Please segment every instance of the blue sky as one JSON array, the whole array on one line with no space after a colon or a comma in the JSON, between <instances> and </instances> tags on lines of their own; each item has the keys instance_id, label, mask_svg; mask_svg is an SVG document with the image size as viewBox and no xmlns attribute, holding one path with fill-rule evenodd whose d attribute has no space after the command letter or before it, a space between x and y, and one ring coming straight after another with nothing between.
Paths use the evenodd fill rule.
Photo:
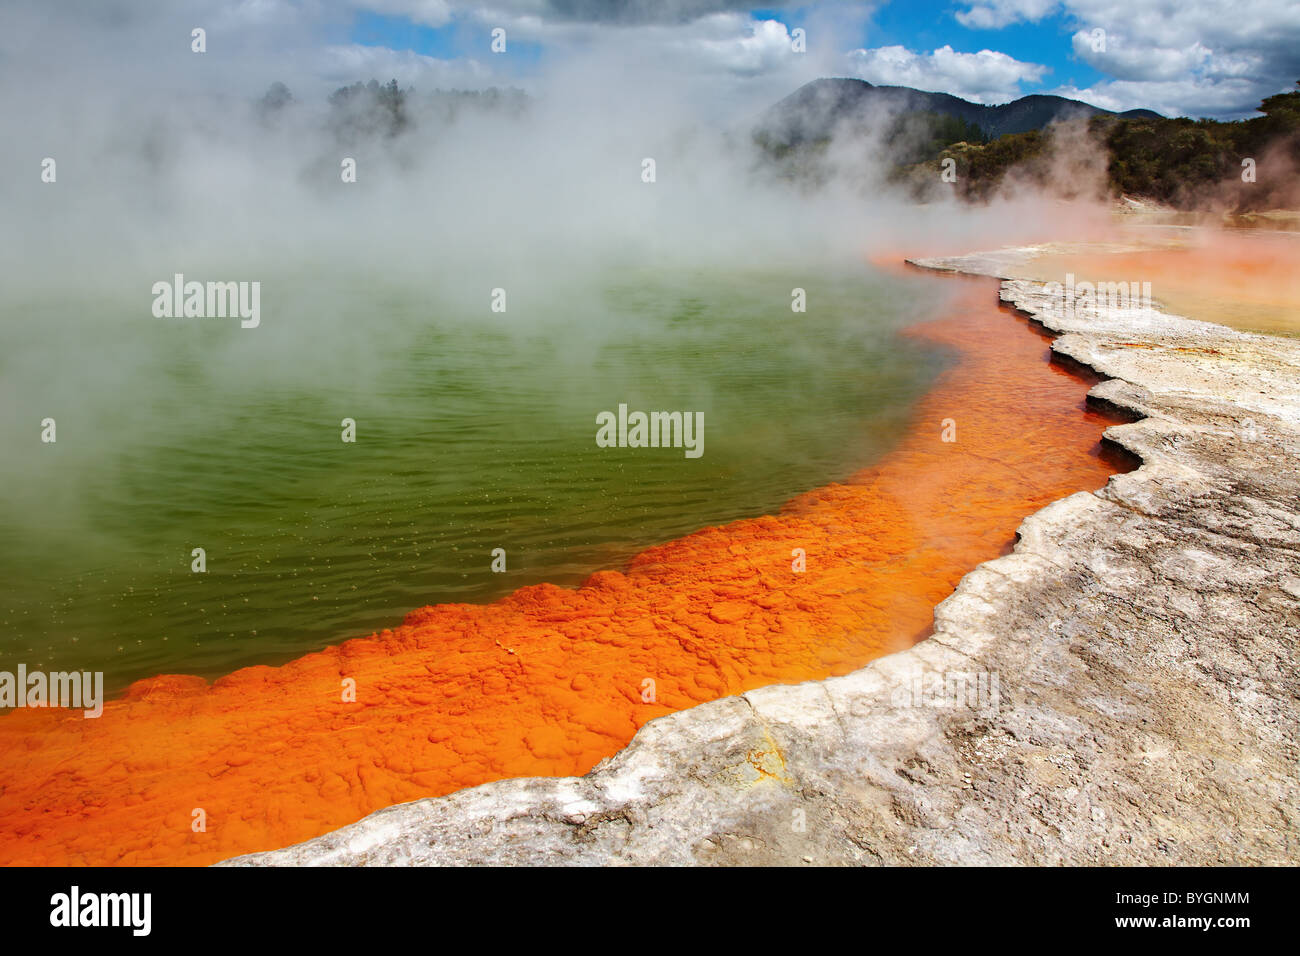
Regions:
<instances>
[{"instance_id":1,"label":"blue sky","mask_svg":"<svg viewBox=\"0 0 1300 956\"><path fill-rule=\"evenodd\" d=\"M954 3L896 2L877 7L865 27L855 35L836 37L846 48L895 45L930 50L949 45L959 52L976 53L983 49L997 49L1019 60L1046 65L1050 71L1043 81L1028 84L1024 92L1036 92L1065 82L1081 88L1104 79L1104 75L1072 55L1070 38L1072 30L1068 19L1060 10L1036 23L1012 24L997 30L972 28L959 24L954 15L962 6ZM476 18L456 17L440 28L421 24L405 16L358 10L347 36L350 43L406 50L445 61L479 52L489 41L490 25ZM817 3L782 8L754 7L745 11L754 21L775 20L794 28L815 16ZM543 43L518 41L511 44L512 57L518 55L526 66L540 61Z\"/></svg>"},{"instance_id":2,"label":"blue sky","mask_svg":"<svg viewBox=\"0 0 1300 956\"><path fill-rule=\"evenodd\" d=\"M998 50L1018 60L1046 65L1050 71L1040 83L1026 83L1025 92L1037 92L1065 83L1081 88L1102 80L1104 75L1073 55L1070 36L1074 31L1065 15L1059 11L1035 23L1015 23L997 30L972 28L959 24L952 13L959 8L956 4L933 5L895 2L886 5L875 15L869 37L863 37L865 46L901 45L915 49L932 50L950 44L957 52L976 53L983 49ZM948 15L936 15L936 7L947 7Z\"/></svg>"},{"instance_id":3,"label":"blue sky","mask_svg":"<svg viewBox=\"0 0 1300 956\"><path fill-rule=\"evenodd\" d=\"M348 36L349 42L409 51L442 60L452 60L479 52L491 42L490 25L467 19L454 19L443 27L433 27L417 23L403 16L388 15L362 10L357 12ZM536 64L541 58L542 44L517 39L509 44L512 63L525 67Z\"/></svg>"},{"instance_id":4,"label":"blue sky","mask_svg":"<svg viewBox=\"0 0 1300 956\"><path fill-rule=\"evenodd\" d=\"M1169 115L1228 118L1250 115L1262 98L1293 88L1300 77L1300 0L802 0L747 3L743 0L68 0L0 0L0 66L18 61L30 47L63 64L50 74L53 83L78 74L78 65L154 88L163 58L190 52L173 40L206 23L213 43L201 70L189 65L174 79L243 95L260 95L274 80L315 101L339 86L372 79L428 90L518 86L535 93L548 84L571 83L570 94L601 86L658 86L725 117L760 110L817 77L842 76L948 93L985 104L1004 103L1033 92L1070 96L1113 111L1144 107ZM497 56L488 47L493 28L507 31L508 53ZM795 30L806 32L806 51L794 50ZM59 41L32 47L37 38L57 35ZM1093 31L1102 31L1104 43L1094 44Z\"/></svg>"},{"instance_id":5,"label":"blue sky","mask_svg":"<svg viewBox=\"0 0 1300 956\"><path fill-rule=\"evenodd\" d=\"M1167 115L1232 117L1249 115L1260 98L1290 88L1300 76L1300 3L1292 0L878 0L858 3L836 0L752 6L733 0L447 0L347 0L353 15L338 24L334 50L351 49L345 63L381 64L388 58L410 78L425 70L425 80L480 85L514 81L524 85L545 67L597 48L623 49L642 66L657 59L673 75L718 73L724 81L744 78L767 93L788 92L817 75L857 76L874 83L908 85L993 104L1036 92L1071 96L1108 109L1153 108ZM491 57L486 48L493 25L508 30L509 57ZM809 55L797 64L789 55L790 30L806 28ZM1094 41L1094 29L1104 32L1100 49Z\"/></svg>"}]
</instances>

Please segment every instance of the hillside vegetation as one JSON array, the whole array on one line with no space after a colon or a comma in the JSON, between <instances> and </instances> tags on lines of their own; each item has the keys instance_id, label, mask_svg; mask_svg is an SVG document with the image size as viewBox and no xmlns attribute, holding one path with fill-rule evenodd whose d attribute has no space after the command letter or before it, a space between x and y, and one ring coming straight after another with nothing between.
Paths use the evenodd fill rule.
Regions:
<instances>
[{"instance_id":1,"label":"hillside vegetation","mask_svg":"<svg viewBox=\"0 0 1300 956\"><path fill-rule=\"evenodd\" d=\"M925 202L951 193L968 202L983 202L1025 185L1069 197L1131 196L1182 209L1214 209L1237 213L1300 207L1300 91L1272 95L1259 104L1260 116L1238 122L1164 117L1145 109L1116 114L1058 97L1029 96L995 108L949 96L846 80L820 80L808 84L767 111L754 133L754 143L778 175L806 188L876 168L883 150L886 182Z\"/></svg>"},{"instance_id":2,"label":"hillside vegetation","mask_svg":"<svg viewBox=\"0 0 1300 956\"><path fill-rule=\"evenodd\" d=\"M1010 182L1022 181L1068 193L1090 184L1063 181L1082 158L1079 150L1093 151L1092 163L1103 192L1148 199L1182 209L1216 207L1238 212L1295 206L1297 199L1297 172L1300 168L1300 92L1294 91L1270 96L1259 105L1263 116L1232 122L1183 118L1094 116L1082 123L1053 125L1044 130L1005 135L986 142L966 141L946 144L918 163L902 157L891 177L919 193L929 194L931 182L940 182L945 159L954 160L957 180L952 186L964 200L985 201ZM1063 136L1075 137L1067 145L1061 142Z\"/></svg>"}]
</instances>

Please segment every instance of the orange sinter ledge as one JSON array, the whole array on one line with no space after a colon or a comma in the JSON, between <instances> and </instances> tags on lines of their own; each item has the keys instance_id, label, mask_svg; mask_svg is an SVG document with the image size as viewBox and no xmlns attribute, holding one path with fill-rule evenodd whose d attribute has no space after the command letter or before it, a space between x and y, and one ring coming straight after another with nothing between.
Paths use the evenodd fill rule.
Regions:
<instances>
[{"instance_id":1,"label":"orange sinter ledge","mask_svg":"<svg viewBox=\"0 0 1300 956\"><path fill-rule=\"evenodd\" d=\"M914 410L911 427L889 455L849 480L797 496L776 514L710 528L644 551L623 571L599 571L577 589L537 584L489 605L440 604L411 612L401 626L312 653L279 667L249 667L215 680L169 675L136 682L96 720L65 709L16 710L0 720L0 862L7 864L206 864L319 836L383 807L509 777L582 774L626 745L643 723L667 713L758 687L842 675L925 637L935 608L973 566L1006 552L1023 517L1072 492L1100 487L1121 465L1100 450L1099 439L1110 419L1083 406L1088 383L1050 362L1046 339L1001 307L990 280L952 279L956 292L943 317L906 333L954 350L958 359ZM191 828L200 808L207 828ZM343 691L354 680L355 700Z\"/></svg>"}]
</instances>

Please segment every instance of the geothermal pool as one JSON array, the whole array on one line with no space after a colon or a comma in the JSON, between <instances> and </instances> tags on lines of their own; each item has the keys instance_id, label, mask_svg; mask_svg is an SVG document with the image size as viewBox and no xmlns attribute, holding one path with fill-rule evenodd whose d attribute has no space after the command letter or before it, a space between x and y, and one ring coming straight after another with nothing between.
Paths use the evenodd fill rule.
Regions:
<instances>
[{"instance_id":1,"label":"geothermal pool","mask_svg":"<svg viewBox=\"0 0 1300 956\"><path fill-rule=\"evenodd\" d=\"M201 864L315 837L391 804L445 793L504 777L581 774L623 747L645 722L675 710L764 685L840 675L925 637L935 608L970 568L1007 550L1022 517L1072 492L1099 487L1126 463L1111 458L1098 440L1110 420L1085 405L1088 382L1049 362L1049 345L1027 322L998 307L995 282L895 276L886 287L939 296L938 317L880 338L875 364L856 364L851 342L837 345L839 385L861 397L908 356L913 384L925 381L941 353L952 359L915 404L899 403L889 419L872 419L878 406L846 407L829 423L845 426L824 446L840 468L854 426L889 448L874 464L793 498L767 516L743 518L668 541L589 576L579 588L531 585L491 603L426 606L390 618L377 634L296 657L282 667L247 667L209 683L197 676L143 679L91 721L55 710L20 710L0 719L0 863ZM784 423L768 398L764 416L748 418L765 448L785 449ZM875 337L873 313L864 306L842 326L846 336ZM774 375L756 383L800 407L794 384ZM689 401L638 397L621 388L640 407L690 408ZM414 455L402 478L418 483L428 471L424 454ZM726 499L705 483L691 491L714 504L714 518ZM781 348L797 355L805 345L787 331ZM703 462L726 439L709 432ZM688 463L679 449L666 449L664 462ZM701 350L694 357L703 366L721 364ZM722 379L743 392L748 385L737 375ZM729 322L753 330L754 314ZM626 529L614 543L633 549ZM773 314L771 332L790 319ZM829 421L799 419L824 431Z\"/></svg>"},{"instance_id":2,"label":"geothermal pool","mask_svg":"<svg viewBox=\"0 0 1300 956\"><path fill-rule=\"evenodd\" d=\"M391 625L422 604L491 601L529 583L577 584L595 570L620 567L639 550L712 524L772 512L791 496L868 466L900 439L913 405L946 362L944 349L897 335L946 294L934 284L853 264L819 269L619 270L586 285L541 298L523 279L510 284L505 313L491 313L488 287L476 301L449 275L392 282L349 273L262 275L262 325L244 331L236 319L154 319L146 274L77 301L53 292L7 307L25 319L0 326L5 493L0 512L0 666L104 671L109 694L159 672L219 676L246 665L274 663ZM597 414L620 406L702 414L704 454L693 459L673 449L597 447ZM39 442L41 420L56 419L56 442ZM806 290L807 312L791 312L794 287ZM356 443L341 441L345 417L356 421ZM192 572L194 548L204 549L205 573ZM497 548L504 549L504 573L491 570Z\"/></svg>"}]
</instances>

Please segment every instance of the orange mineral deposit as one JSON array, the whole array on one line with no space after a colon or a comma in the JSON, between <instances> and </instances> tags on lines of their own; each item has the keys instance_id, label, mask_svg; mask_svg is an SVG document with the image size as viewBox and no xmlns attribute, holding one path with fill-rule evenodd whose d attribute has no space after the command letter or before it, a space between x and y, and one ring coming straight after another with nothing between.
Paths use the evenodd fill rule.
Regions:
<instances>
[{"instance_id":1,"label":"orange mineral deposit","mask_svg":"<svg viewBox=\"0 0 1300 956\"><path fill-rule=\"evenodd\" d=\"M9 864L205 864L314 837L386 806L512 776L581 774L625 746L643 723L669 712L760 686L841 675L925 637L936 606L974 565L1005 552L1024 516L1072 492L1100 487L1119 465L1100 452L1099 437L1109 421L1083 405L1088 383L1049 362L1048 343L1023 320L999 308L991 281L953 279L956 295L946 317L908 332L956 351L959 360L916 407L911 427L888 457L844 483L822 487L791 500L779 513L705 530L644 551L624 569L596 572L582 587L530 586L492 604L427 606L409 614L402 625L273 667L248 667L208 684L197 677L164 676L138 682L94 720L62 710L20 710L0 718L0 861Z\"/></svg>"},{"instance_id":2,"label":"orange mineral deposit","mask_svg":"<svg viewBox=\"0 0 1300 956\"><path fill-rule=\"evenodd\" d=\"M1038 256L1021 270L1027 277L1062 282L1067 272L1087 281L1139 281L1151 284L1153 298L1169 312L1200 320L1214 322L1248 330L1300 335L1300 242L1294 233L1262 233L1203 228L1179 230L1179 244L1121 252L1085 251Z\"/></svg>"}]
</instances>

